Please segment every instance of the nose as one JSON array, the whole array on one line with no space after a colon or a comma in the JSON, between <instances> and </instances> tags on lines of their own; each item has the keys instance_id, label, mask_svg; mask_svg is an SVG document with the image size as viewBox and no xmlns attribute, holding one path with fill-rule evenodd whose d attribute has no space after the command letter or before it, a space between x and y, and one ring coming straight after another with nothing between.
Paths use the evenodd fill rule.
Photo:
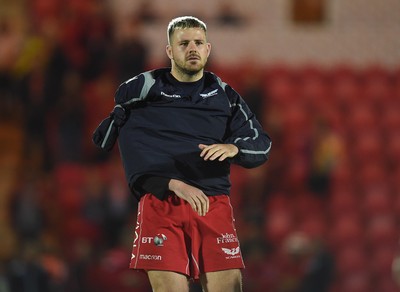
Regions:
<instances>
[{"instance_id":1,"label":"nose","mask_svg":"<svg viewBox=\"0 0 400 292\"><path fill-rule=\"evenodd\" d=\"M188 48L189 52L193 52L197 51L197 47L194 41L193 41L189 43Z\"/></svg>"}]
</instances>

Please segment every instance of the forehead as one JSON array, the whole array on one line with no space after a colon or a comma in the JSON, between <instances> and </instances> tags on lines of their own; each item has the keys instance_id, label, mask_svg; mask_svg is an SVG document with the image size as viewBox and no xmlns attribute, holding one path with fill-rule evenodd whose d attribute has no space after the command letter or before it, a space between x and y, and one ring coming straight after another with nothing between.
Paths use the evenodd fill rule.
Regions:
<instances>
[{"instance_id":1,"label":"forehead","mask_svg":"<svg viewBox=\"0 0 400 292\"><path fill-rule=\"evenodd\" d=\"M172 41L192 40L206 40L206 34L204 30L200 28L176 28L172 35Z\"/></svg>"}]
</instances>

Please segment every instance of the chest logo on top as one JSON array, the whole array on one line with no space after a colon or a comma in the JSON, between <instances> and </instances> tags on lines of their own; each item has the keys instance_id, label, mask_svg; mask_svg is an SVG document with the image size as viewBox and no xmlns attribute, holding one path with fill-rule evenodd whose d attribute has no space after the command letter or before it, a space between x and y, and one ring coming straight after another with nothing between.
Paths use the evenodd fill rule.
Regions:
<instances>
[{"instance_id":1,"label":"chest logo on top","mask_svg":"<svg viewBox=\"0 0 400 292\"><path fill-rule=\"evenodd\" d=\"M212 91L204 94L200 94L200 96L204 99L209 97L214 96L218 94L218 89L216 89Z\"/></svg>"},{"instance_id":2,"label":"chest logo on top","mask_svg":"<svg viewBox=\"0 0 400 292\"><path fill-rule=\"evenodd\" d=\"M164 96L171 98L182 98L182 96L177 94L168 94L162 91L161 90L161 95Z\"/></svg>"}]
</instances>

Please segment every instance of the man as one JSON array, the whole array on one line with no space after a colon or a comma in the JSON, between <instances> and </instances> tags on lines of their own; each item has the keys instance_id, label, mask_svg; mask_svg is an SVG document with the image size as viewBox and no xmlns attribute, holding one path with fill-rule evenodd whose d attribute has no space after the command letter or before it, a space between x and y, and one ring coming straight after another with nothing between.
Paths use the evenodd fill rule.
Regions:
<instances>
[{"instance_id":1,"label":"man","mask_svg":"<svg viewBox=\"0 0 400 292\"><path fill-rule=\"evenodd\" d=\"M247 167L257 167L267 160L271 145L271 141L238 93L212 73L203 71L211 50L211 45L207 42L206 25L197 18L188 16L174 19L169 23L167 34L169 40L165 51L171 62L171 68L160 69L143 73L125 82L118 88L115 98L116 106L110 117L103 121L95 133L93 139L97 146L107 150L111 149L117 137L124 168L130 188L139 200L137 223L130 267L146 271L154 291L188 291L188 278L200 279L204 291L241 291L241 270L244 266L234 224L233 211L228 197L230 188L229 171L231 162Z\"/></svg>"}]
</instances>

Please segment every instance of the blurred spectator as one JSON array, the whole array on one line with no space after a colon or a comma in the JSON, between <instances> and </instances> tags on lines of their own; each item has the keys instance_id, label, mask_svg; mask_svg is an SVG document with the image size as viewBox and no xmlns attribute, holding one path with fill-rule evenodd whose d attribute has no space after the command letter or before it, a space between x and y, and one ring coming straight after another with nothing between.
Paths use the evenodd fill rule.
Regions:
<instances>
[{"instance_id":1,"label":"blurred spectator","mask_svg":"<svg viewBox=\"0 0 400 292\"><path fill-rule=\"evenodd\" d=\"M331 253L326 248L320 240L312 239L301 233L291 233L288 237L284 245L284 248L292 263L300 268L299 275L298 273L299 279L296 280L298 287L292 291L309 292L320 292L329 291L333 279L334 263Z\"/></svg>"},{"instance_id":2,"label":"blurred spectator","mask_svg":"<svg viewBox=\"0 0 400 292\"><path fill-rule=\"evenodd\" d=\"M16 61L20 50L21 44L23 41L23 36L19 28L19 23L20 19L16 18L14 19L11 17L2 17L0 20L0 41L2 45L0 49L0 72L4 74L4 73L11 72Z\"/></svg>"},{"instance_id":3,"label":"blurred spectator","mask_svg":"<svg viewBox=\"0 0 400 292\"><path fill-rule=\"evenodd\" d=\"M142 23L146 25L150 25L155 23L158 22L160 17L156 11L156 7L155 7L153 2L148 1L144 0L140 5L136 13L138 20Z\"/></svg>"},{"instance_id":4,"label":"blurred spectator","mask_svg":"<svg viewBox=\"0 0 400 292\"><path fill-rule=\"evenodd\" d=\"M99 256L92 260L87 267L86 274L85 283L88 290L86 291L106 292L110 291L127 292L133 291L148 292L152 291L145 273L134 271L127 269L126 260L129 256L131 252L132 237L131 228L129 228L124 230L118 240L118 244L114 247L103 251ZM133 227L133 222L129 225Z\"/></svg>"},{"instance_id":5,"label":"blurred spectator","mask_svg":"<svg viewBox=\"0 0 400 292\"><path fill-rule=\"evenodd\" d=\"M48 61L44 70L44 86L43 90L44 98L45 105L47 110L53 110L58 103L63 93L63 81L68 70L70 70L71 64L70 64L64 51L60 44L55 44L48 56Z\"/></svg>"},{"instance_id":6,"label":"blurred spectator","mask_svg":"<svg viewBox=\"0 0 400 292\"><path fill-rule=\"evenodd\" d=\"M7 276L6 265L2 262L0 262L0 291L5 292L11 292L9 282L9 280Z\"/></svg>"},{"instance_id":7,"label":"blurred spectator","mask_svg":"<svg viewBox=\"0 0 400 292\"><path fill-rule=\"evenodd\" d=\"M63 162L67 161L72 162L78 162L83 160L83 145L84 115L83 108L81 104L82 84L82 80L78 72L70 71L64 77L62 87L63 91L56 109L49 117L52 122L48 124L52 130L52 134L50 139L52 139L52 148L54 152L54 158L56 162Z\"/></svg>"},{"instance_id":8,"label":"blurred spectator","mask_svg":"<svg viewBox=\"0 0 400 292\"><path fill-rule=\"evenodd\" d=\"M105 223L105 234L107 242L109 247L114 247L121 241L121 237L128 221L130 215L134 206L136 206L135 202L133 202L133 196L126 187L126 183L119 178L115 176L111 178L109 185L108 194L106 198Z\"/></svg>"},{"instance_id":9,"label":"blurred spectator","mask_svg":"<svg viewBox=\"0 0 400 292\"><path fill-rule=\"evenodd\" d=\"M321 119L317 119L312 137L312 149L310 177L310 189L321 196L326 196L330 188L330 182L331 174L334 169L341 161L343 157L344 145L339 135L334 132L325 121Z\"/></svg>"},{"instance_id":10,"label":"blurred spectator","mask_svg":"<svg viewBox=\"0 0 400 292\"><path fill-rule=\"evenodd\" d=\"M50 156L48 154L50 150L48 142L47 131L47 119L49 111L49 106L45 99L46 94L44 92L45 82L43 68L39 67L40 68L35 68L27 75L18 82L17 85L21 101L23 102L24 108L24 114L23 129L26 134L24 138L26 141L25 145L29 145L29 147L25 147L25 154L27 159L36 161L36 163L45 169L49 169L51 165Z\"/></svg>"},{"instance_id":11,"label":"blurred spectator","mask_svg":"<svg viewBox=\"0 0 400 292\"><path fill-rule=\"evenodd\" d=\"M267 196L267 186L265 182L266 174L266 167L262 166L255 169L250 170L246 170L247 176L246 183L242 187L242 189L239 194L245 198L240 205L240 212L244 220L250 224L253 224L258 227L262 226L265 214L264 213L264 209L265 203Z\"/></svg>"},{"instance_id":12,"label":"blurred spectator","mask_svg":"<svg viewBox=\"0 0 400 292\"><path fill-rule=\"evenodd\" d=\"M80 238L70 242L69 251L68 261L69 269L69 277L68 282L66 286L68 288L67 291L81 292L92 291L89 288L89 284L87 280L87 276L89 267L95 260L96 248L92 246L91 242L87 239L83 238Z\"/></svg>"},{"instance_id":13,"label":"blurred spectator","mask_svg":"<svg viewBox=\"0 0 400 292\"><path fill-rule=\"evenodd\" d=\"M147 56L148 56L147 49L148 49L140 37L142 23L137 19L132 16L130 19L126 19L126 23L121 24L120 30L115 32L116 41L114 51L112 58L115 63L117 80L120 84L121 83L129 79L146 70L146 67L148 63Z\"/></svg>"},{"instance_id":14,"label":"blurred spectator","mask_svg":"<svg viewBox=\"0 0 400 292\"><path fill-rule=\"evenodd\" d=\"M96 78L84 84L84 88L82 90L82 98L83 100L81 106L84 111L84 120L83 137L91 137L94 129L98 126L100 120L105 116L109 115L110 109L114 107L114 101L115 87L118 82L113 71L105 71ZM110 158L110 153L106 153L98 151L89 138L83 140L86 160L91 162L93 161L102 162Z\"/></svg>"},{"instance_id":15,"label":"blurred spectator","mask_svg":"<svg viewBox=\"0 0 400 292\"><path fill-rule=\"evenodd\" d=\"M110 42L112 39L112 27L106 7L99 1L94 1L93 10L90 16L86 21L84 43L86 58L82 76L88 80L92 80L102 74L106 70L110 70L111 53Z\"/></svg>"},{"instance_id":16,"label":"blurred spectator","mask_svg":"<svg viewBox=\"0 0 400 292\"><path fill-rule=\"evenodd\" d=\"M50 292L51 290L49 275L40 263L40 248L37 243L30 241L21 241L21 249L16 254L9 264L8 275L10 291L15 292Z\"/></svg>"},{"instance_id":17,"label":"blurred spectator","mask_svg":"<svg viewBox=\"0 0 400 292\"><path fill-rule=\"evenodd\" d=\"M82 217L92 226L97 230L101 232L103 227L105 223L105 217L107 205L106 204L107 190L106 185L104 181L100 176L98 171L93 170L87 173L83 195L84 195L82 209Z\"/></svg>"},{"instance_id":18,"label":"blurred spectator","mask_svg":"<svg viewBox=\"0 0 400 292\"><path fill-rule=\"evenodd\" d=\"M400 289L400 255L398 251L397 253L393 260L392 267L392 275L394 280Z\"/></svg>"},{"instance_id":19,"label":"blurred spectator","mask_svg":"<svg viewBox=\"0 0 400 292\"><path fill-rule=\"evenodd\" d=\"M87 174L85 186L84 197L82 209L82 216L90 225L101 233L101 237L106 248L114 248L121 240L122 233L128 222L134 202L132 203L133 197L129 192L122 178L112 173L107 174L106 182L100 172L94 169L90 169Z\"/></svg>"},{"instance_id":20,"label":"blurred spectator","mask_svg":"<svg viewBox=\"0 0 400 292\"><path fill-rule=\"evenodd\" d=\"M38 239L45 225L45 219L43 211L43 206L41 200L42 195L39 190L38 185L39 184L38 177L29 172L23 176L11 201L11 216L13 225L17 234L22 242Z\"/></svg>"},{"instance_id":21,"label":"blurred spectator","mask_svg":"<svg viewBox=\"0 0 400 292\"><path fill-rule=\"evenodd\" d=\"M260 123L263 124L265 119L263 117L264 113L264 109L266 105L267 99L265 95L263 85L262 72L260 68L251 62L250 61L246 68L242 74L244 75L243 79L243 83L240 91L242 96L248 105L251 110L256 116Z\"/></svg>"},{"instance_id":22,"label":"blurred spectator","mask_svg":"<svg viewBox=\"0 0 400 292\"><path fill-rule=\"evenodd\" d=\"M244 17L237 11L235 9L232 2L226 1L222 1L217 9L217 13L216 20L219 25L229 27L229 26L234 27L239 27L247 23Z\"/></svg>"},{"instance_id":23,"label":"blurred spectator","mask_svg":"<svg viewBox=\"0 0 400 292\"><path fill-rule=\"evenodd\" d=\"M2 119L7 118L13 118L18 117L19 110L17 101L18 101L15 90L15 78L13 70L20 53L22 45L24 41L22 30L20 25L21 17L9 17L2 16L0 19L0 79L0 114Z\"/></svg>"}]
</instances>

